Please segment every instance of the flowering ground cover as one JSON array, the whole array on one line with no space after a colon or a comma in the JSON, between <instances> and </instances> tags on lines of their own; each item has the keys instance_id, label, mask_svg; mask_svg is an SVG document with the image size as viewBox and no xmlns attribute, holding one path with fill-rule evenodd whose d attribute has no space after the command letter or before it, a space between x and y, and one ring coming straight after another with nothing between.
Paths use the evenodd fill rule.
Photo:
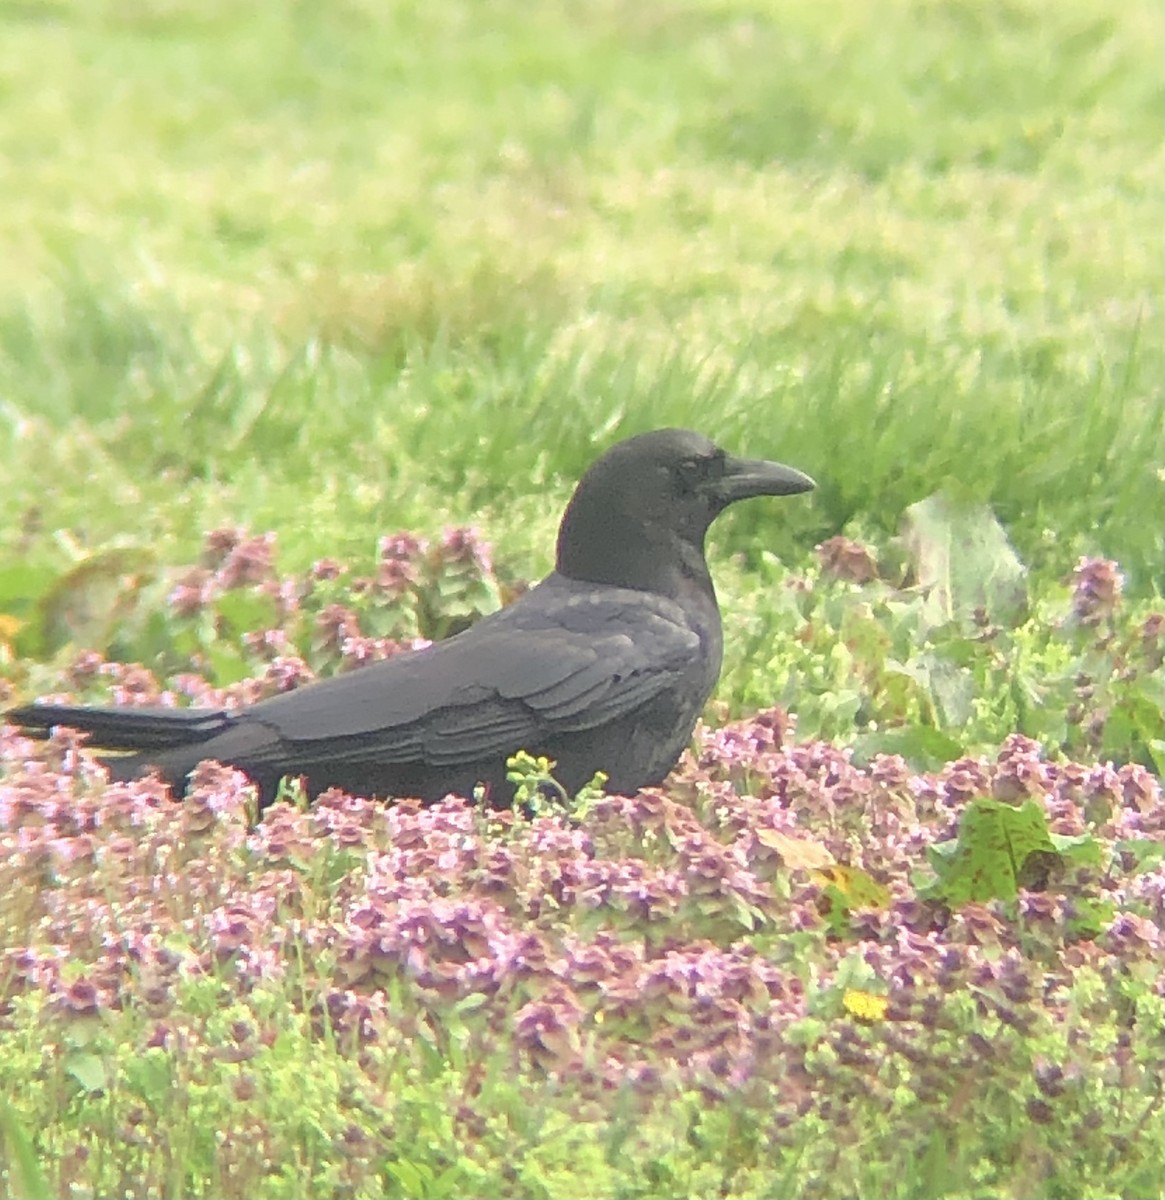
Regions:
<instances>
[{"instance_id":1,"label":"flowering ground cover","mask_svg":"<svg viewBox=\"0 0 1165 1200\"><path fill-rule=\"evenodd\" d=\"M555 526L574 480L614 438L667 424L702 430L732 451L796 464L820 483L798 506L739 505L714 527L708 556L725 615L725 672L694 745L666 786L631 798L557 795L543 762L516 761L525 799L517 813L328 798L307 812L293 784L260 822L240 777L207 767L183 806L146 784L109 787L81 745L0 736L0 1197L382 1197L1079 1200L1162 1197L1161 1012L1163 681L1161 400L1165 299L1159 2L1088 0L640 0L286 4L281 0L9 0L0 19L0 706L53 694L98 702L239 703L455 632L549 569Z\"/></svg>"},{"instance_id":2,"label":"flowering ground cover","mask_svg":"<svg viewBox=\"0 0 1165 1200\"><path fill-rule=\"evenodd\" d=\"M1161 1174L1165 804L1157 776L1128 752L1123 765L1053 752L1019 732L925 772L895 753L855 751L805 735L784 708L702 729L665 787L636 795L559 798L538 788L547 764L514 762L527 787L518 810L495 812L458 797L428 808L328 793L309 809L291 787L258 821L244 776L206 763L180 806L156 782L110 785L81 745L63 733L39 747L10 731L0 738L0 1077L11 1195L374 1196L1155 1196ZM67 694L136 703L248 699L393 652L505 596L488 550L471 531L451 531L433 546L414 536L387 537L364 575L324 560L302 575L279 574L272 538L212 533L201 562L155 582L171 612L170 679L90 653L70 663L57 683ZM1093 658L1116 652L1126 684L1161 675L1162 617L1126 612L1114 564L1082 562L1044 639L1052 676L1064 672L1064 645ZM886 592L865 546L823 545L819 569L786 582L847 614ZM1124 694L1074 681L1064 699L1082 709L1065 727L1100 745ZM244 679L213 692L196 671L234 645ZM154 591L127 607L110 643L136 636ZM986 631L976 653L994 657L1001 631ZM277 623L241 631L245 615Z\"/></svg>"}]
</instances>

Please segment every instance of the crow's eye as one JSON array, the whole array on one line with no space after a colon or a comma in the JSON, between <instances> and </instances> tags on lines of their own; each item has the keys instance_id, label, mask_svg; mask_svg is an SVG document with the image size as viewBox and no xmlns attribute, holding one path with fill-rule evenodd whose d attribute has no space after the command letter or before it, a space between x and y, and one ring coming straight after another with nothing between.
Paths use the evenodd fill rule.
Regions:
<instances>
[{"instance_id":1,"label":"crow's eye","mask_svg":"<svg viewBox=\"0 0 1165 1200\"><path fill-rule=\"evenodd\" d=\"M679 481L684 490L693 490L705 475L705 465L702 460L693 458L681 461L677 467L677 472Z\"/></svg>"}]
</instances>

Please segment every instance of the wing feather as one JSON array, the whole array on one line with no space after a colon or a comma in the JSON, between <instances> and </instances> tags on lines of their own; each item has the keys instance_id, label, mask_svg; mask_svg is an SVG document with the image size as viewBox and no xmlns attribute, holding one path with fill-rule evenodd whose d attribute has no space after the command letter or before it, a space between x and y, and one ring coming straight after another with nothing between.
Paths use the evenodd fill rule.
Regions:
<instances>
[{"instance_id":1,"label":"wing feather","mask_svg":"<svg viewBox=\"0 0 1165 1200\"><path fill-rule=\"evenodd\" d=\"M624 599L617 606L621 620L611 621L607 606L568 603L562 611L536 610L537 628L510 609L478 624L457 638L262 702L247 711L244 719L260 721L277 734L283 751L271 750L271 761L291 770L320 762L321 743L327 743L326 759L339 764L369 762L444 765L479 760L534 744L548 734L584 731L626 718L676 682L700 645L693 630L658 611L629 609Z\"/></svg>"}]
</instances>

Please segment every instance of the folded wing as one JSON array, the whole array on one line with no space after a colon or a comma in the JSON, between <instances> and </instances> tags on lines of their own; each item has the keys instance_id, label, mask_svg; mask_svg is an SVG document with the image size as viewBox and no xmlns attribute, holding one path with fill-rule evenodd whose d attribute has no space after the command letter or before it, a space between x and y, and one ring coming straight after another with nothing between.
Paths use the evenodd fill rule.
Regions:
<instances>
[{"instance_id":1,"label":"folded wing","mask_svg":"<svg viewBox=\"0 0 1165 1200\"><path fill-rule=\"evenodd\" d=\"M475 761L534 745L544 736L596 729L626 718L676 683L700 646L695 632L647 608L629 618L624 607L619 626L606 625L599 612L589 621L556 622L553 628L525 628L519 611L513 619L481 623L459 637L417 653L394 658L263 702L246 711L245 721L261 723L272 733L270 759L291 773L320 761L323 747L330 763L421 763L436 766Z\"/></svg>"}]
</instances>

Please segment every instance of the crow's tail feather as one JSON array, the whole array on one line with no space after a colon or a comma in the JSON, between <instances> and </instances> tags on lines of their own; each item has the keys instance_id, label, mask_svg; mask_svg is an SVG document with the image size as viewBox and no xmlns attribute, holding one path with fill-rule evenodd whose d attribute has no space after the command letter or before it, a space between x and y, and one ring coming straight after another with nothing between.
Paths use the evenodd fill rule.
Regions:
<instances>
[{"instance_id":1,"label":"crow's tail feather","mask_svg":"<svg viewBox=\"0 0 1165 1200\"><path fill-rule=\"evenodd\" d=\"M32 704L10 710L4 714L4 721L34 738L47 738L54 726L66 726L89 734L91 745L106 750L153 751L170 749L202 742L227 728L231 717L222 709L180 709L161 706L126 707L91 707L56 704Z\"/></svg>"}]
</instances>

